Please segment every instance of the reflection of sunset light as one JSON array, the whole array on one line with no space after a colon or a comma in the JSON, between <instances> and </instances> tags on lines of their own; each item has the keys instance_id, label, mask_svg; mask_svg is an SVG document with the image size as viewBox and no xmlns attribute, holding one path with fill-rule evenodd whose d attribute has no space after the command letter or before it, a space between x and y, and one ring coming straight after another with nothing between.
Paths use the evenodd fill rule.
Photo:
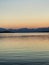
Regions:
<instances>
[{"instance_id":1,"label":"reflection of sunset light","mask_svg":"<svg viewBox=\"0 0 49 65\"><path fill-rule=\"evenodd\" d=\"M40 36L40 38L37 34L37 36L31 37L21 37L9 38L4 38L0 40L1 45L0 43L0 49L4 50L8 50L6 51L11 50L15 50L13 49L18 50L29 50L33 51L31 50L36 51L44 51L49 50L49 41L48 36L44 37L46 36ZM6 33L5 36L7 36ZM15 35L16 35L16 34L15 33ZM21 34L20 33L20 35L21 35ZM42 33L42 35L43 35L43 34ZM48 35L48 34L47 33L47 35Z\"/></svg>"}]
</instances>

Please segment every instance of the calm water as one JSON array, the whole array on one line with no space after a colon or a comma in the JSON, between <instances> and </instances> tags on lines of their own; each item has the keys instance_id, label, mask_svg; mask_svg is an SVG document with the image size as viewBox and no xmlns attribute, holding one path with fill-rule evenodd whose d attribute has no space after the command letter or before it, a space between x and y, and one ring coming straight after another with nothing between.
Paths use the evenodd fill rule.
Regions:
<instances>
[{"instance_id":1,"label":"calm water","mask_svg":"<svg viewBox=\"0 0 49 65\"><path fill-rule=\"evenodd\" d=\"M11 33L7 34L9 33L3 33L5 34L1 33L3 34L0 33L0 65L49 65L49 33Z\"/></svg>"}]
</instances>

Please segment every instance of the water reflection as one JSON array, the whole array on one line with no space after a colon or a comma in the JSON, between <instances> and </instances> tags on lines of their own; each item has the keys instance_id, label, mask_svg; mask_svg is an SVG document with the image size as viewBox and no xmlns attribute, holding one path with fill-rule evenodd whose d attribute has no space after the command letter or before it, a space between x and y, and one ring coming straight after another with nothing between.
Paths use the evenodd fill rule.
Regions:
<instances>
[{"instance_id":1,"label":"water reflection","mask_svg":"<svg viewBox=\"0 0 49 65\"><path fill-rule=\"evenodd\" d=\"M32 34L28 34L28 35L27 34L23 34L23 35L22 34L2 34L2 35L0 35L0 62L18 62L19 64L20 62L49 62L49 34L45 33L45 34L40 34L38 35L38 34L35 35L35 34L32 33ZM13 36L13 37L10 37L10 36ZM31 37L30 35L32 35ZM15 37L16 35L17 37ZM24 35L25 35L25 38ZM20 35L20 36L19 35ZM26 36L27 35L27 36ZM29 36L28 36L29 35Z\"/></svg>"}]
</instances>

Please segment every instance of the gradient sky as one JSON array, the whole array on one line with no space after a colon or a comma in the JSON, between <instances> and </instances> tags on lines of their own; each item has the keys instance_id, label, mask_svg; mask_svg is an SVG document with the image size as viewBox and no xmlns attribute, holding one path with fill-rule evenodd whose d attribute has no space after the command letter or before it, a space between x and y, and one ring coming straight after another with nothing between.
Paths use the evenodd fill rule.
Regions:
<instances>
[{"instance_id":1,"label":"gradient sky","mask_svg":"<svg viewBox=\"0 0 49 65\"><path fill-rule=\"evenodd\" d=\"M49 0L0 0L0 27L9 28L20 28L23 27L32 28L36 27L34 28L41 27L49 27Z\"/></svg>"}]
</instances>

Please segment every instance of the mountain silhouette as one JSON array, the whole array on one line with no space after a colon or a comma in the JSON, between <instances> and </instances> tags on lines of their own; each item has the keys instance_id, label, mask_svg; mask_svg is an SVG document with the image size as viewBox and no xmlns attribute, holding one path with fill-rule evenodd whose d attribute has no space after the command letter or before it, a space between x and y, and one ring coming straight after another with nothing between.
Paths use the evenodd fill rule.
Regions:
<instances>
[{"instance_id":1,"label":"mountain silhouette","mask_svg":"<svg viewBox=\"0 0 49 65\"><path fill-rule=\"evenodd\" d=\"M16 29L12 29L0 28L0 33L26 33L39 32L49 32L49 27L47 28L31 28L33 29L26 28L22 28Z\"/></svg>"}]
</instances>

